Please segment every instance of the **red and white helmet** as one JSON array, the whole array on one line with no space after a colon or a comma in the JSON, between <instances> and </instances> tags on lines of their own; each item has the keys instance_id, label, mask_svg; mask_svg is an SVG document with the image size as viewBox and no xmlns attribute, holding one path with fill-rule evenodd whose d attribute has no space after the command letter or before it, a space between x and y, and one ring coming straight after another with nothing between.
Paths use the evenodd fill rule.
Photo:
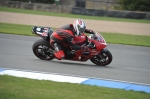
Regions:
<instances>
[{"instance_id":1,"label":"red and white helmet","mask_svg":"<svg viewBox=\"0 0 150 99\"><path fill-rule=\"evenodd\" d=\"M85 23L80 19L77 19L73 24L74 29L75 31L75 35L78 36L85 31L86 27Z\"/></svg>"}]
</instances>

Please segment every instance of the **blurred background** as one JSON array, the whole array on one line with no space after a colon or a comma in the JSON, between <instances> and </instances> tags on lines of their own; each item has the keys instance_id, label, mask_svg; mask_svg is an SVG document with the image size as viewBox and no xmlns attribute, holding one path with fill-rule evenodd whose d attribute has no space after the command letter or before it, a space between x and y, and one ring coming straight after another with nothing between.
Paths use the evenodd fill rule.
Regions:
<instances>
[{"instance_id":1,"label":"blurred background","mask_svg":"<svg viewBox=\"0 0 150 99\"><path fill-rule=\"evenodd\" d=\"M68 13L77 14L87 15L98 16L118 17L123 18L142 19L150 19L150 0L0 0L0 6L3 6L17 8L33 10L45 11L50 12Z\"/></svg>"}]
</instances>

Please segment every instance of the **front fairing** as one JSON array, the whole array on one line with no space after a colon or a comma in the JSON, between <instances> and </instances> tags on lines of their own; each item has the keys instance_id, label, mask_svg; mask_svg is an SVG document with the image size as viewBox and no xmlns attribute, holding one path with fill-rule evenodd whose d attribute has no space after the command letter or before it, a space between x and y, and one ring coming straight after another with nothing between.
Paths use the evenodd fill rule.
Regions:
<instances>
[{"instance_id":1,"label":"front fairing","mask_svg":"<svg viewBox=\"0 0 150 99\"><path fill-rule=\"evenodd\" d=\"M89 38L90 41L94 43L97 50L101 50L105 48L107 45L105 40L102 35L96 32L95 34L90 34L88 38Z\"/></svg>"}]
</instances>

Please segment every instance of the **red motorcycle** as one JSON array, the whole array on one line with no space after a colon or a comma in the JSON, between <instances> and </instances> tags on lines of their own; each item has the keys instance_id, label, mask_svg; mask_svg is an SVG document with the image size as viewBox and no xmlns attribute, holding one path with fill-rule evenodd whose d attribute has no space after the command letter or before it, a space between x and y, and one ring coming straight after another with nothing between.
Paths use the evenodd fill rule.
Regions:
<instances>
[{"instance_id":1,"label":"red motorcycle","mask_svg":"<svg viewBox=\"0 0 150 99\"><path fill-rule=\"evenodd\" d=\"M76 50L76 51L71 49L69 45L67 43L63 43L62 46L63 49L65 54L65 58L63 59L67 60L82 61L86 61L90 59L90 61L97 65L101 66L105 66L111 63L112 61L112 55L108 49L106 47L107 45L105 40L102 36L102 35L98 33L92 34L91 33L88 37L85 33L83 33L79 36L76 36L74 39L74 41L76 44L81 46L81 50ZM54 50L50 45L49 41L50 37L53 32L53 31L51 28L47 27L35 27L35 25L32 29L32 33L33 33L43 38L36 41L33 45L32 49L34 54L39 58L43 60L51 60L55 58L54 54L53 56ZM88 50L84 50L84 47L87 46L90 48Z\"/></svg>"}]
</instances>

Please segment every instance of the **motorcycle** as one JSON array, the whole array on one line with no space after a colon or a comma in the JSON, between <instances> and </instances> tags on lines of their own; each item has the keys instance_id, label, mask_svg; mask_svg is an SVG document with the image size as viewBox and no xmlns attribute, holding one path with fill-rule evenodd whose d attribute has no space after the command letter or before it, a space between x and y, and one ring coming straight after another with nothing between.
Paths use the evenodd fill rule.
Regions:
<instances>
[{"instance_id":1,"label":"motorcycle","mask_svg":"<svg viewBox=\"0 0 150 99\"><path fill-rule=\"evenodd\" d=\"M95 34L91 34L87 36L85 33L83 33L79 36L75 36L74 41L77 45L81 46L81 50L72 50L68 44L64 42L62 43L62 47L65 54L65 57L63 59L67 60L80 61L84 62L88 60L89 60L93 63L100 66L105 66L111 63L113 58L111 53L110 52L107 48L106 46L107 46L106 42L102 35L96 32ZM49 42L50 38L50 37L53 32L53 30L49 27L39 27L33 26L32 29L32 33L37 35L43 38L38 40L33 44L32 48L33 52L39 59L46 60L50 60L55 59L54 52L53 46L52 48ZM84 47L87 46L90 48L88 50L84 50Z\"/></svg>"}]
</instances>

